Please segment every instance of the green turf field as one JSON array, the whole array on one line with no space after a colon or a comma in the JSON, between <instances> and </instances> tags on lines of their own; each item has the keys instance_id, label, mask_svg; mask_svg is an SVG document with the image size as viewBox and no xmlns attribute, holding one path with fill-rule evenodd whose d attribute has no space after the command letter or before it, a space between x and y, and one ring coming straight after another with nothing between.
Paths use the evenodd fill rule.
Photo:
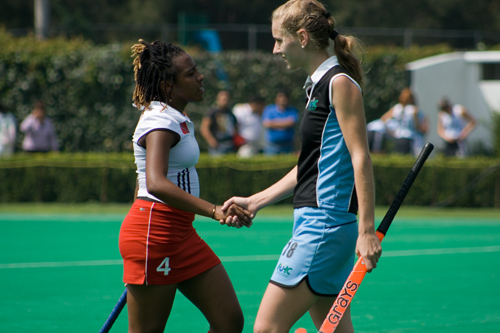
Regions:
<instances>
[{"instance_id":1,"label":"green turf field","mask_svg":"<svg viewBox=\"0 0 500 333\"><path fill-rule=\"evenodd\" d=\"M353 320L356 332L500 332L500 210L435 210L402 207L383 244L384 252L377 269L366 277L353 302ZM1 204L0 209L0 283L2 290L0 301L0 332L98 332L124 289L121 279L122 270L117 243L120 222L126 212L126 206L43 206ZM220 226L215 222L205 218L197 218L195 225L201 235L221 258L233 282L245 315L245 332L251 332L259 303L280 251L289 238L291 231L291 208L265 209L259 213L252 228L239 230ZM197 309L178 293L166 332L207 332L209 327ZM127 318L125 310L115 324L111 332L126 332ZM306 315L297 325L314 332L311 320ZM376 210L379 222L384 212L384 208Z\"/></svg>"}]
</instances>

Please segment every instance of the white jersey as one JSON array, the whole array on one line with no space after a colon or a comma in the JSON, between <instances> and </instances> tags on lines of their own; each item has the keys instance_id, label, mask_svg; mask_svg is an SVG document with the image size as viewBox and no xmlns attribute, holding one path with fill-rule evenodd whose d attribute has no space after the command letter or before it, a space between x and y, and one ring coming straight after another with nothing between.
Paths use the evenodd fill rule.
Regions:
<instances>
[{"instance_id":1,"label":"white jersey","mask_svg":"<svg viewBox=\"0 0 500 333\"><path fill-rule=\"evenodd\" d=\"M4 113L0 112L0 155L13 155L15 148L16 130L16 121L14 115L11 113Z\"/></svg>"},{"instance_id":2,"label":"white jersey","mask_svg":"<svg viewBox=\"0 0 500 333\"><path fill-rule=\"evenodd\" d=\"M393 108L392 114L392 118L398 122L394 131L394 138L402 138L413 139L414 133L416 130L416 125L414 120L415 114L418 110L414 105L408 105L404 106L398 103Z\"/></svg>"},{"instance_id":3,"label":"white jersey","mask_svg":"<svg viewBox=\"0 0 500 333\"><path fill-rule=\"evenodd\" d=\"M170 149L168 171L166 178L188 193L198 197L200 192L198 175L195 166L198 161L200 153L199 147L194 134L194 124L186 115L163 103L154 101L150 104L150 108L143 111L133 136L135 162L137 166L138 180L138 197L146 197L160 201L160 200L152 195L147 191L146 180L146 149L138 144L139 140L152 131L157 130L168 130L177 134L180 136L180 141Z\"/></svg>"},{"instance_id":4,"label":"white jersey","mask_svg":"<svg viewBox=\"0 0 500 333\"><path fill-rule=\"evenodd\" d=\"M235 105L232 112L236 116L238 125L238 130L240 135L248 142L258 142L262 140L263 128L260 115L253 112L249 104L245 103L246 104L239 104Z\"/></svg>"},{"instance_id":5,"label":"white jersey","mask_svg":"<svg viewBox=\"0 0 500 333\"><path fill-rule=\"evenodd\" d=\"M451 114L443 111L439 113L439 117L445 133L448 137L455 139L459 138L461 132L465 126L465 120L463 116L463 107L459 105L454 105L452 108Z\"/></svg>"}]
</instances>

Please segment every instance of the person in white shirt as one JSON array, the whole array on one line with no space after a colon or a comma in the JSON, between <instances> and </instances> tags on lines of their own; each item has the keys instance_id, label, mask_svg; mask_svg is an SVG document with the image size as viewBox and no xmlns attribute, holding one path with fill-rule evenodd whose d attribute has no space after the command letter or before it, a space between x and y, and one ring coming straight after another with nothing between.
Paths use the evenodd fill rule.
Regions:
<instances>
[{"instance_id":1,"label":"person in white shirt","mask_svg":"<svg viewBox=\"0 0 500 333\"><path fill-rule=\"evenodd\" d=\"M438 134L444 141L445 145L443 151L446 156L465 157L467 154L465 141L476 125L476 121L464 106L458 104L452 105L445 97L438 105L439 110L438 119Z\"/></svg>"},{"instance_id":2,"label":"person in white shirt","mask_svg":"<svg viewBox=\"0 0 500 333\"><path fill-rule=\"evenodd\" d=\"M264 132L261 117L265 106L265 102L263 98L259 96L251 96L247 103L241 103L234 106L232 111L237 119L239 135L246 141L237 151L238 156L244 158L248 158L260 153L264 145Z\"/></svg>"},{"instance_id":3,"label":"person in white shirt","mask_svg":"<svg viewBox=\"0 0 500 333\"><path fill-rule=\"evenodd\" d=\"M7 111L0 103L0 156L9 156L13 154L15 150L15 144L17 131L16 128L16 121L15 117L11 112L7 112Z\"/></svg>"},{"instance_id":4,"label":"person in white shirt","mask_svg":"<svg viewBox=\"0 0 500 333\"><path fill-rule=\"evenodd\" d=\"M409 88L405 88L400 92L398 103L389 109L380 119L387 125L386 130L392 137L394 141L394 152L400 154L412 154L417 156L423 146L424 137L428 129L427 119L421 110L420 111L416 104L414 95Z\"/></svg>"}]
</instances>

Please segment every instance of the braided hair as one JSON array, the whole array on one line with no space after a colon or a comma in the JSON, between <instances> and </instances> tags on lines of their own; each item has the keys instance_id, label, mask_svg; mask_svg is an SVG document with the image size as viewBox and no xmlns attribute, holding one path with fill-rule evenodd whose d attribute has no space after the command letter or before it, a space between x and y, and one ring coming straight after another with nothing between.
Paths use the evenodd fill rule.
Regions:
<instances>
[{"instance_id":1,"label":"braided hair","mask_svg":"<svg viewBox=\"0 0 500 333\"><path fill-rule=\"evenodd\" d=\"M174 83L176 76L176 69L174 68L172 60L179 55L185 53L183 49L170 43L166 43L159 41L155 41L150 44L146 43L144 40L140 39L138 44L132 46L132 57L135 57L133 61L134 69L134 78L136 83L133 95L133 102L138 109L148 108L152 101L156 101L167 102L171 97L167 95L166 86L166 82Z\"/></svg>"}]
</instances>

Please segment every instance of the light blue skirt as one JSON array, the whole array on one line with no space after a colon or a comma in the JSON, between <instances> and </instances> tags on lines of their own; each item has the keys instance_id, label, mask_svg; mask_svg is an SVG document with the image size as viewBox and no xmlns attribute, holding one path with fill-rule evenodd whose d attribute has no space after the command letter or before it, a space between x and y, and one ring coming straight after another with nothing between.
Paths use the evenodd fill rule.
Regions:
<instances>
[{"instance_id":1,"label":"light blue skirt","mask_svg":"<svg viewBox=\"0 0 500 333\"><path fill-rule=\"evenodd\" d=\"M319 208L303 207L294 210L294 222L293 237L284 247L270 282L285 288L293 288L305 280L313 293L322 296L333 296L338 295L354 265L356 243L358 235L358 227L355 214L338 212Z\"/></svg>"}]
</instances>

